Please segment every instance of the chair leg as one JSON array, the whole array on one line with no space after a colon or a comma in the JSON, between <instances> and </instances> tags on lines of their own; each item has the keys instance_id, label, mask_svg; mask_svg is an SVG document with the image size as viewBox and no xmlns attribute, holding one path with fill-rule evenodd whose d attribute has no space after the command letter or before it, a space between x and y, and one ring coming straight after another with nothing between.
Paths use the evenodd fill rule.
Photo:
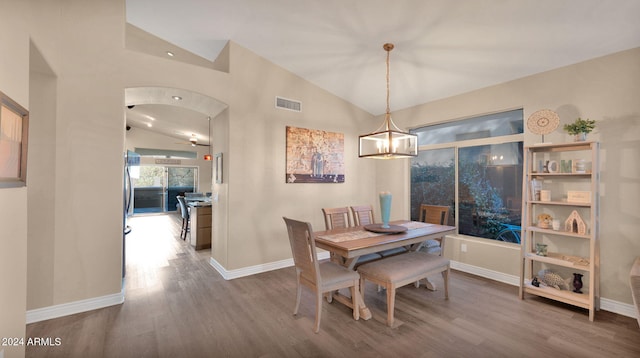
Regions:
<instances>
[{"instance_id":1,"label":"chair leg","mask_svg":"<svg viewBox=\"0 0 640 358\"><path fill-rule=\"evenodd\" d=\"M449 282L448 278L449 278L450 269L448 266L446 270L442 272L442 275L444 280L445 298L446 299L450 298L449 297L449 291L448 293L449 286Z\"/></svg>"},{"instance_id":2,"label":"chair leg","mask_svg":"<svg viewBox=\"0 0 640 358\"><path fill-rule=\"evenodd\" d=\"M320 329L320 325L322 306L322 300L323 294L319 290L316 294L316 309L315 328L313 332L318 333Z\"/></svg>"},{"instance_id":3,"label":"chair leg","mask_svg":"<svg viewBox=\"0 0 640 358\"><path fill-rule=\"evenodd\" d=\"M181 239L186 240L186 223L187 223L185 219L183 218L182 220L181 233L180 235Z\"/></svg>"},{"instance_id":4,"label":"chair leg","mask_svg":"<svg viewBox=\"0 0 640 358\"><path fill-rule=\"evenodd\" d=\"M296 315L297 315L298 312L301 299L301 293L302 289L299 276L297 278L297 288L296 301L294 310L293 314Z\"/></svg>"},{"instance_id":5,"label":"chair leg","mask_svg":"<svg viewBox=\"0 0 640 358\"><path fill-rule=\"evenodd\" d=\"M395 298L396 290L395 286L392 284L386 287L387 291L387 326L392 327L394 322L394 318Z\"/></svg>"}]
</instances>

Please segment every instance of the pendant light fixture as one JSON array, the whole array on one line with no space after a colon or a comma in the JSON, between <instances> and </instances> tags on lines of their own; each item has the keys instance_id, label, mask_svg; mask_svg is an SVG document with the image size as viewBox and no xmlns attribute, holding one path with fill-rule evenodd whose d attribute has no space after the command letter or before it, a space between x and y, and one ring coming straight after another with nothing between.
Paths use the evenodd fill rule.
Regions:
<instances>
[{"instance_id":1,"label":"pendant light fixture","mask_svg":"<svg viewBox=\"0 0 640 358\"><path fill-rule=\"evenodd\" d=\"M386 100L386 112L384 122L377 130L372 133L359 136L359 157L364 158L389 159L417 157L417 135L402 131L396 126L391 117L390 108L389 64L390 52L394 47L392 43L387 43L382 46L387 53L386 66L387 71L386 78L386 89L387 93Z\"/></svg>"}]
</instances>

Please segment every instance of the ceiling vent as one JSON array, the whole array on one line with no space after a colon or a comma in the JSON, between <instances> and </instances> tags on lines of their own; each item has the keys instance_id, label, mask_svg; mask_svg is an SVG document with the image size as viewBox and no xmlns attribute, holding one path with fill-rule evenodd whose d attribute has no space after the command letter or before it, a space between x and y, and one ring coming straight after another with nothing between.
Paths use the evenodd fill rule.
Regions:
<instances>
[{"instance_id":1,"label":"ceiling vent","mask_svg":"<svg viewBox=\"0 0 640 358\"><path fill-rule=\"evenodd\" d=\"M301 112L301 102L283 98L281 97L276 96L276 108L278 108L299 112Z\"/></svg>"}]
</instances>

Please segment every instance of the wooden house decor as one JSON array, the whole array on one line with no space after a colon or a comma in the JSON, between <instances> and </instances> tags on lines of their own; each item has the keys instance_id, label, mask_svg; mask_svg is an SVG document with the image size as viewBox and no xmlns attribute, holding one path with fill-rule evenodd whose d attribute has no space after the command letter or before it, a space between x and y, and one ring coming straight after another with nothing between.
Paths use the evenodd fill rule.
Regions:
<instances>
[{"instance_id":1,"label":"wooden house decor","mask_svg":"<svg viewBox=\"0 0 640 358\"><path fill-rule=\"evenodd\" d=\"M586 234L586 225L576 210L573 210L565 222L565 231L579 234L584 235Z\"/></svg>"}]
</instances>

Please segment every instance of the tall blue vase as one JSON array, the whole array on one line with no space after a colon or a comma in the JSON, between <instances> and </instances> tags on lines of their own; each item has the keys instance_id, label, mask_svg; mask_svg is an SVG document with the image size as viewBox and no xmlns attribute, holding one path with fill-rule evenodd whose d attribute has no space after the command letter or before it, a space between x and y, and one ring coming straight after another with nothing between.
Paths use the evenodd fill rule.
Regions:
<instances>
[{"instance_id":1,"label":"tall blue vase","mask_svg":"<svg viewBox=\"0 0 640 358\"><path fill-rule=\"evenodd\" d=\"M389 192L381 192L379 195L381 212L382 228L389 228L390 213L391 207L392 194Z\"/></svg>"}]
</instances>

